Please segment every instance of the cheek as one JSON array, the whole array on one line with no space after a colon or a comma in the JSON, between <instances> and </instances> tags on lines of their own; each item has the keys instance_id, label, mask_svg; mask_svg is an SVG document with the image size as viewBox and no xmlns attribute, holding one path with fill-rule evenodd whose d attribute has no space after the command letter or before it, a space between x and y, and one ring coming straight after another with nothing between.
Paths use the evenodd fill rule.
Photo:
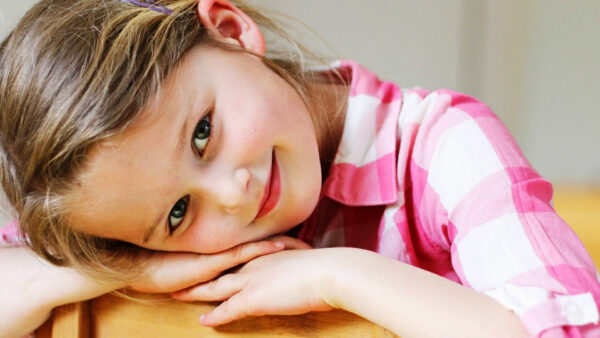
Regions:
<instances>
[{"instance_id":1,"label":"cheek","mask_svg":"<svg viewBox=\"0 0 600 338\"><path fill-rule=\"evenodd\" d=\"M239 235L239 231L235 232L227 231L232 228L217 220L214 221L204 220L193 223L184 233L182 233L177 241L176 245L179 250L207 254L216 253L232 247L242 242Z\"/></svg>"},{"instance_id":2,"label":"cheek","mask_svg":"<svg viewBox=\"0 0 600 338\"><path fill-rule=\"evenodd\" d=\"M234 136L236 139L238 141L246 147L252 149L267 144L271 134L272 128L264 128L270 122L256 118L258 119L251 119L247 121L236 130Z\"/></svg>"},{"instance_id":3,"label":"cheek","mask_svg":"<svg viewBox=\"0 0 600 338\"><path fill-rule=\"evenodd\" d=\"M250 111L246 113L235 116L227 116L222 125L223 135L222 139L225 143L219 148L223 149L227 148L230 151L243 151L246 158L252 158L253 150L259 152L264 151L265 147L270 147L273 143L276 133L279 127L276 121L268 116L268 113L259 113ZM231 150L229 146L235 147Z\"/></svg>"}]
</instances>

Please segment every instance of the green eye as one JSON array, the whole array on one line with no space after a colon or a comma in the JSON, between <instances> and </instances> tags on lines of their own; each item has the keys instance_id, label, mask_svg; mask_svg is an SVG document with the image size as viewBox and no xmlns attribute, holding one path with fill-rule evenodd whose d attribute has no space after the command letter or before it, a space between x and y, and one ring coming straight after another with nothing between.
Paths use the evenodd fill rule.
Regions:
<instances>
[{"instance_id":1,"label":"green eye","mask_svg":"<svg viewBox=\"0 0 600 338\"><path fill-rule=\"evenodd\" d=\"M171 210L169 216L169 221L168 219L169 227L169 234L172 234L182 222L186 213L187 207L189 200L189 196L179 199Z\"/></svg>"},{"instance_id":2,"label":"green eye","mask_svg":"<svg viewBox=\"0 0 600 338\"><path fill-rule=\"evenodd\" d=\"M194 131L192 142L197 151L200 156L202 156L205 150L209 140L211 131L211 125L210 116L206 115L203 119L198 122Z\"/></svg>"}]
</instances>

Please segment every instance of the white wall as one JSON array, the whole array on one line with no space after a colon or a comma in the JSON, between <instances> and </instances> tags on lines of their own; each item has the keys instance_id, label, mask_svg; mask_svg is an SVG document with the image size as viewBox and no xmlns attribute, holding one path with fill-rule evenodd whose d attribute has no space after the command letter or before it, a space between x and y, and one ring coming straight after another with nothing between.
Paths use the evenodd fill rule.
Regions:
<instances>
[{"instance_id":1,"label":"white wall","mask_svg":"<svg viewBox=\"0 0 600 338\"><path fill-rule=\"evenodd\" d=\"M296 17L314 29L341 58L353 58L375 71L384 79L392 80L405 87L418 86L431 89L445 87L471 94L488 103L505 122L536 169L554 182L600 184L600 110L597 104L600 87L600 0L531 0L383 0L375 1L351 0L250 0L255 4ZM4 37L17 19L34 1L30 0L0 0L0 37ZM303 39L314 42L310 36ZM325 50L321 44L318 50Z\"/></svg>"},{"instance_id":2,"label":"white wall","mask_svg":"<svg viewBox=\"0 0 600 338\"><path fill-rule=\"evenodd\" d=\"M482 80L481 97L499 112L511 129L530 161L542 175L556 182L600 185L600 110L597 103L600 90L600 2L595 0L582 0L572 1L552 0L536 1L504 0L500 1L486 0L486 18Z\"/></svg>"},{"instance_id":3,"label":"white wall","mask_svg":"<svg viewBox=\"0 0 600 338\"><path fill-rule=\"evenodd\" d=\"M15 25L19 17L25 13L25 11L36 1L30 0L21 0L17 1L11 0L0 0L0 39L3 39L8 33L13 25ZM4 196L0 190L0 226L6 224L12 217L10 210Z\"/></svg>"},{"instance_id":4,"label":"white wall","mask_svg":"<svg viewBox=\"0 0 600 338\"><path fill-rule=\"evenodd\" d=\"M3 39L8 32L16 23L19 19L26 11L29 8L37 1L33 0L0 0L0 38Z\"/></svg>"},{"instance_id":5,"label":"white wall","mask_svg":"<svg viewBox=\"0 0 600 338\"><path fill-rule=\"evenodd\" d=\"M461 36L462 0L428 1L356 1L339 0L307 1L256 0L252 3L274 9L298 18L312 28L343 58L351 58L360 62L386 79L393 80L404 86L441 87L456 88L460 81L459 60L462 41Z\"/></svg>"},{"instance_id":6,"label":"white wall","mask_svg":"<svg viewBox=\"0 0 600 338\"><path fill-rule=\"evenodd\" d=\"M470 94L489 104L508 126L532 164L542 175L557 183L590 184L600 185L600 111L596 103L600 88L600 0L541 0L533 1L511 0L389 0L383 1L339 0L303 1L255 0L251 2L295 16L315 29L342 56L356 59L381 75L404 86L420 86L431 89L446 87Z\"/></svg>"},{"instance_id":7,"label":"white wall","mask_svg":"<svg viewBox=\"0 0 600 338\"><path fill-rule=\"evenodd\" d=\"M540 167L540 171L550 177L581 182L593 182L600 186L600 4L600 0L576 1L544 0L549 4L533 6L531 36L524 87L527 91L528 99L523 101L523 129L520 136L526 152L532 162Z\"/></svg>"}]
</instances>

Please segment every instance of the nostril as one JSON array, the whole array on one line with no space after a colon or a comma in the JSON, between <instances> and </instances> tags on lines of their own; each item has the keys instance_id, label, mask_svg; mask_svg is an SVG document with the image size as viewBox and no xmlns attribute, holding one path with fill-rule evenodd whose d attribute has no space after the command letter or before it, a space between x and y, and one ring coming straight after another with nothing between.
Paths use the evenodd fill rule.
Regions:
<instances>
[{"instance_id":1,"label":"nostril","mask_svg":"<svg viewBox=\"0 0 600 338\"><path fill-rule=\"evenodd\" d=\"M228 214L237 214L239 212L240 208L239 206L237 207L232 208L226 207L225 210Z\"/></svg>"}]
</instances>

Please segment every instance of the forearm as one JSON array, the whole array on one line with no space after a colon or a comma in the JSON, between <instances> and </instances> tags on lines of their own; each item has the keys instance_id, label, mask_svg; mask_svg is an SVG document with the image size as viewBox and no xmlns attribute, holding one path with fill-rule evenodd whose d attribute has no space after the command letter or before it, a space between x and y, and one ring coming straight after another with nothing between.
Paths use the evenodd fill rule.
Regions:
<instances>
[{"instance_id":1,"label":"forearm","mask_svg":"<svg viewBox=\"0 0 600 338\"><path fill-rule=\"evenodd\" d=\"M339 251L344 260L353 264L335 268L335 277L333 277L330 303L335 306L357 314L383 326L403 337L527 337L527 332L516 315L503 307L493 299L434 274L374 253L362 250L347 248Z\"/></svg>"},{"instance_id":2,"label":"forearm","mask_svg":"<svg viewBox=\"0 0 600 338\"><path fill-rule=\"evenodd\" d=\"M0 250L0 260L2 267L2 272L0 276L0 337L11 337L24 335L41 325L48 316L53 307L64 304L93 298L123 286L118 283L105 284L92 281L82 276L72 269L53 266L42 261L26 248L9 248Z\"/></svg>"}]
</instances>

